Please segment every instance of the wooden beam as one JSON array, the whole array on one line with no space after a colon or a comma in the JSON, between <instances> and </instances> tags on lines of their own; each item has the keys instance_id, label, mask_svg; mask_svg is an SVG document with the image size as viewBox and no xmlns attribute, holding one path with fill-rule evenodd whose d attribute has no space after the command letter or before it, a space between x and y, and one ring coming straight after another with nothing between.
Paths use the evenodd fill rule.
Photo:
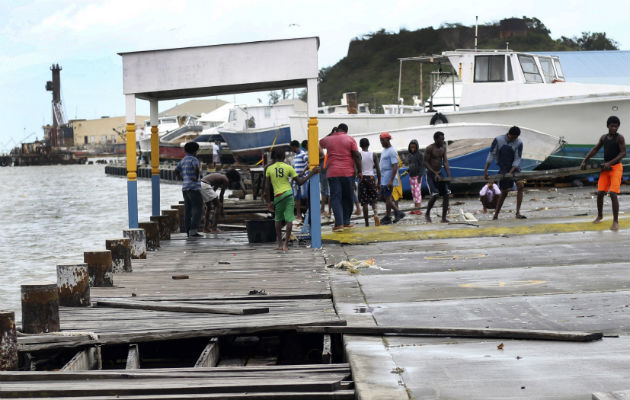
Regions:
<instances>
[{"instance_id":1,"label":"wooden beam","mask_svg":"<svg viewBox=\"0 0 630 400\"><path fill-rule=\"evenodd\" d=\"M483 175L477 176L446 178L440 179L453 184L462 184L488 182L490 180L498 181L505 178L507 179L512 178L518 180L524 179L527 180L544 180L579 175L586 175L595 174L601 172L601 168L593 168L582 170L578 167L571 168L563 168L546 170L521 172L516 174L501 174L489 175L487 180Z\"/></svg>"},{"instance_id":2,"label":"wooden beam","mask_svg":"<svg viewBox=\"0 0 630 400\"><path fill-rule=\"evenodd\" d=\"M130 344L129 347L125 370L130 370L141 369L140 360L139 348L138 344Z\"/></svg>"},{"instance_id":3,"label":"wooden beam","mask_svg":"<svg viewBox=\"0 0 630 400\"><path fill-rule=\"evenodd\" d=\"M388 334L432 336L441 337L460 337L483 338L508 339L549 340L564 341L587 342L601 339L604 333L591 333L564 331L527 330L511 329L479 329L457 328L429 327L406 327L384 326L305 326L296 328L296 331L301 333L346 334L365 335L367 336L376 335L380 336Z\"/></svg>"},{"instance_id":4,"label":"wooden beam","mask_svg":"<svg viewBox=\"0 0 630 400\"><path fill-rule=\"evenodd\" d=\"M328 364L332 363L332 353L331 346L332 348L331 338L330 334L324 334L323 337L322 359L322 364Z\"/></svg>"},{"instance_id":5,"label":"wooden beam","mask_svg":"<svg viewBox=\"0 0 630 400\"><path fill-rule=\"evenodd\" d=\"M199 305L192 305L184 303L172 302L159 302L143 301L121 300L100 300L96 302L97 307L121 308L160 311L197 313L229 314L234 315L245 315L266 313L270 312L268 307L251 307L245 308Z\"/></svg>"},{"instance_id":6,"label":"wooden beam","mask_svg":"<svg viewBox=\"0 0 630 400\"><path fill-rule=\"evenodd\" d=\"M197 360L194 366L196 368L209 367L213 367L217 366L219 359L220 352L219 351L219 347L218 338L215 337L210 339L209 343L206 346Z\"/></svg>"},{"instance_id":7,"label":"wooden beam","mask_svg":"<svg viewBox=\"0 0 630 400\"><path fill-rule=\"evenodd\" d=\"M63 366L60 371L68 372L71 371L80 371L100 369L100 367L102 364L100 356L100 351L95 347L91 347L78 352L77 352L74 357Z\"/></svg>"}]
</instances>

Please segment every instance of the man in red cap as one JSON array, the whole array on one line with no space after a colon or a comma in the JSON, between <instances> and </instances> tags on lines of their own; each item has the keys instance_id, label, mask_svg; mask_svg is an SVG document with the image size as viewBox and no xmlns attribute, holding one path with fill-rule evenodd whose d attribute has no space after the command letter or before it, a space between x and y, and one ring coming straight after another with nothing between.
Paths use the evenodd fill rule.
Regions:
<instances>
[{"instance_id":1,"label":"man in red cap","mask_svg":"<svg viewBox=\"0 0 630 400\"><path fill-rule=\"evenodd\" d=\"M320 147L327 149L327 176L330 192L330 198L335 220L333 231L338 232L354 226L350 221L354 206L353 202L354 184L356 171L361 171L361 157L355 139L347 135L348 128L347 125L342 123L337 128L337 130L320 140Z\"/></svg>"},{"instance_id":2,"label":"man in red cap","mask_svg":"<svg viewBox=\"0 0 630 400\"><path fill-rule=\"evenodd\" d=\"M391 145L391 135L387 132L380 133L380 141L384 150L382 151L379 165L381 172L381 193L386 203L386 216L381 219L381 224L388 224L395 223L405 217L405 213L399 210L392 198L393 188L399 184L398 179L398 165L399 161L397 152ZM391 219L391 210L394 209L394 220Z\"/></svg>"}]
</instances>

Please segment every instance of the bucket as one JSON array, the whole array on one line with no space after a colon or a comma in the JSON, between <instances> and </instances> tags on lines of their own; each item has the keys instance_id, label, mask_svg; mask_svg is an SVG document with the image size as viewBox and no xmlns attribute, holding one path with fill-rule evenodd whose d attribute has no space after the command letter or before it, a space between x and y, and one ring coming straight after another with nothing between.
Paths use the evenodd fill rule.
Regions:
<instances>
[{"instance_id":1,"label":"bucket","mask_svg":"<svg viewBox=\"0 0 630 400\"><path fill-rule=\"evenodd\" d=\"M246 227L249 244L250 243L273 242L276 241L275 220L271 219L265 219L263 220L246 220Z\"/></svg>"}]
</instances>

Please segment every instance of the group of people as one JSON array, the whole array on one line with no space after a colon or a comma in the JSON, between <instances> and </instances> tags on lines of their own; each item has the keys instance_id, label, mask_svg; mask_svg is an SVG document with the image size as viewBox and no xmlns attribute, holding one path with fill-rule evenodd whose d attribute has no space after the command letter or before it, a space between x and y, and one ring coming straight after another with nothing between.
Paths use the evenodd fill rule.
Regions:
<instances>
[{"instance_id":1,"label":"group of people","mask_svg":"<svg viewBox=\"0 0 630 400\"><path fill-rule=\"evenodd\" d=\"M406 216L399 208L393 193L400 183L399 167L401 163L398 154L391 144L392 135L384 131L379 137L382 148L380 159L370 148L369 139L360 139L361 152L354 139L348 135L348 126L342 123L320 141L320 166L308 170L307 142L290 142L294 154L294 166L285 163L285 149L275 148L272 152L272 164L268 166L265 173L268 191L269 209L275 213L275 226L278 239L278 249L287 250L293 222L297 216L302 219L301 203L308 200L308 185L304 184L315 174L321 173L322 212L327 201L334 215L333 233L354 227L350 219L357 200L362 207L365 225L369 227L369 207L372 208L375 225L396 223ZM199 146L193 141L185 145L186 157L177 165L176 172L182 179L187 235L199 237L198 228L203 205L207 206L205 231L217 232L217 216L223 214L223 197L225 190L233 180L240 180L239 174L210 174L200 178L199 162L195 156ZM493 219L497 219L509 191L517 190L515 218L526 219L520 212L525 181L519 177L523 146L518 126L512 126L507 133L494 138L485 164L484 175L488 182L479 193L483 212L494 208ZM444 132L436 131L433 137L434 141L421 152L417 140L409 142L407 158L408 171L414 207L410 214L422 215L420 208L422 198L421 185L425 176L430 196L425 213L425 220L431 223L431 211L437 200L442 197L441 222L447 222L450 192L448 185L451 176ZM584 170L587 162L603 147L604 160L598 184L597 217L593 222L598 223L603 219L603 200L606 193L610 193L613 215L612 230L618 230L618 197L623 169L620 162L626 154L625 138L617 132L620 124L619 118L612 116L607 121L608 133L600 137L599 142L587 155L581 165ZM489 179L488 169L494 161L498 165L501 178L497 183ZM378 219L377 199L384 198L386 209L385 217ZM280 231L286 226L284 240ZM358 197L354 191L358 179ZM215 192L221 188L220 196Z\"/></svg>"},{"instance_id":2,"label":"group of people","mask_svg":"<svg viewBox=\"0 0 630 400\"><path fill-rule=\"evenodd\" d=\"M228 170L225 174L217 173L211 173L201 177L200 163L196 156L199 149L199 144L195 142L190 142L185 144L184 148L186 155L178 164L175 170L176 176L182 180L182 188L185 210L185 228L188 237L201 237L199 230L204 207L206 211L203 229L204 233L220 233L217 222L219 216L224 216L223 206L225 190L232 184L240 181L240 174L235 170Z\"/></svg>"}]
</instances>

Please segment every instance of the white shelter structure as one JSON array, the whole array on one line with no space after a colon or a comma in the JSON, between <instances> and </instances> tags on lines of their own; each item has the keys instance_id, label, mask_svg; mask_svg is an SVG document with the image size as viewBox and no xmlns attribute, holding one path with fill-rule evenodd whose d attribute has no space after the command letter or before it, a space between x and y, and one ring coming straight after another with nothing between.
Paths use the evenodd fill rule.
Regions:
<instances>
[{"instance_id":1,"label":"white shelter structure","mask_svg":"<svg viewBox=\"0 0 630 400\"><path fill-rule=\"evenodd\" d=\"M171 49L119 53L123 60L123 90L126 102L127 158L129 228L138 227L137 197L137 179L135 124L136 98L150 101L150 115L152 138L151 160L153 184L152 213L158 216L160 211L159 186L159 160L157 127L158 123L158 101L166 100L301 87L306 87L308 92L309 138L309 159L311 168L319 164L317 121L317 90L319 37L302 38ZM312 247L321 248L321 221L318 213L312 213L311 233ZM315 175L310 181L311 197L311 209L319 210L319 176Z\"/></svg>"}]
</instances>

